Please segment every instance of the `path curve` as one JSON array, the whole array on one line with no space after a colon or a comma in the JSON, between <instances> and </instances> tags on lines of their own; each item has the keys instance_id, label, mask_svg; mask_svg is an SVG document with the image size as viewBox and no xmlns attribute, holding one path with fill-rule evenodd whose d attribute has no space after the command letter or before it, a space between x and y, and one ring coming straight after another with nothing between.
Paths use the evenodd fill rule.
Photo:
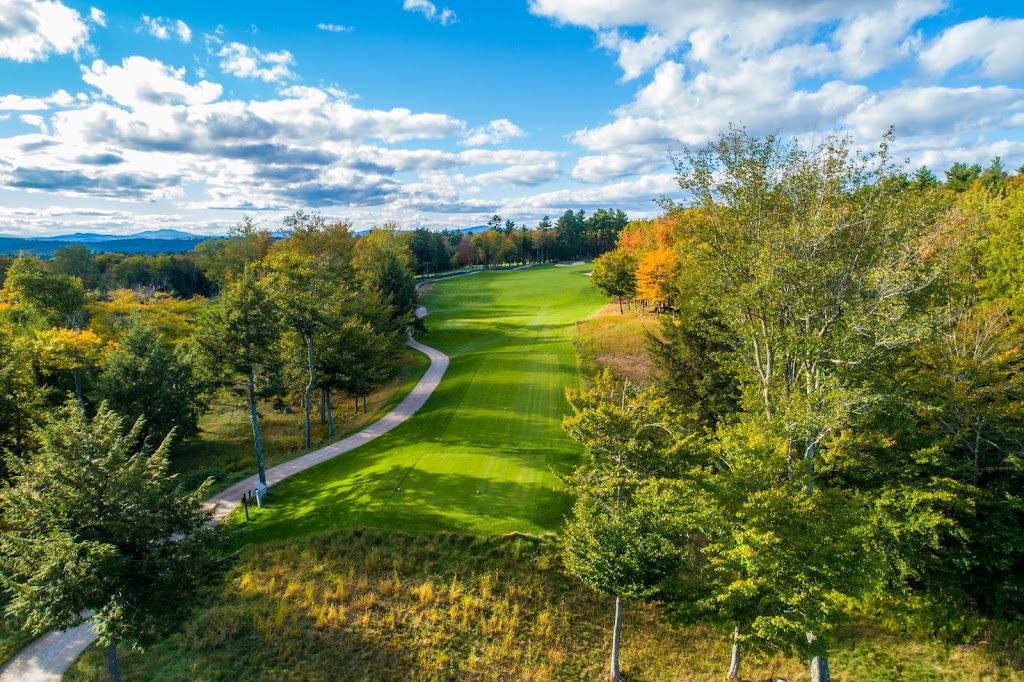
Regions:
<instances>
[{"instance_id":1,"label":"path curve","mask_svg":"<svg viewBox=\"0 0 1024 682\"><path fill-rule=\"evenodd\" d=\"M408 345L430 357L430 367L411 391L394 409L366 428L341 440L289 461L267 469L265 473L268 486L272 486L285 478L357 448L392 430L419 410L437 387L448 366L449 358L444 353L420 343L410 336ZM60 682L63 674L72 663L97 637L90 621L70 629L46 633L18 652L0 670L0 682ZM204 505L213 511L213 523L220 522L239 504L243 493L255 489L258 477L254 475L237 483L207 500ZM421 317L427 313L422 306L416 313Z\"/></svg>"}]
</instances>

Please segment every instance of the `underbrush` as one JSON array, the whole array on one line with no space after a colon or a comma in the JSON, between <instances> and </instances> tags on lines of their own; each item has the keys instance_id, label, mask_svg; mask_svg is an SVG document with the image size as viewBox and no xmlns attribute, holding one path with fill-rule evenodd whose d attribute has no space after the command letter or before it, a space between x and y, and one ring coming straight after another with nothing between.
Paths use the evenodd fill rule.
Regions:
<instances>
[{"instance_id":1,"label":"underbrush","mask_svg":"<svg viewBox=\"0 0 1024 682\"><path fill-rule=\"evenodd\" d=\"M431 536L365 529L354 529L244 549L223 584L213 588L181 631L144 653L123 651L124 680L498 680L600 680L610 651L611 598L594 593L563 572L555 538L517 535L483 538L444 533ZM868 623L856 623L840 631L832 659L834 680L1024 680L1024 676L981 645L950 647L887 633ZM630 681L696 681L723 679L729 656L728 633L706 627L674 628L659 621L655 605L627 604L621 666ZM805 662L785 657L756 660L745 658L743 680L808 680ZM103 651L94 646L65 676L65 681L105 680Z\"/></svg>"}]
</instances>

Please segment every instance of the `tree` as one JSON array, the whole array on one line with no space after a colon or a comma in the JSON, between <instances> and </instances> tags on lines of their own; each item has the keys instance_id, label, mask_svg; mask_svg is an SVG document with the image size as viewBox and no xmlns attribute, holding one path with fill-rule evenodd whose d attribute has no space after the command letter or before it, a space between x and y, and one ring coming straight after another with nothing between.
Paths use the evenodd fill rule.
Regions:
<instances>
[{"instance_id":1,"label":"tree","mask_svg":"<svg viewBox=\"0 0 1024 682\"><path fill-rule=\"evenodd\" d=\"M910 184L914 189L921 190L931 189L939 185L938 179L932 171L923 165L916 170Z\"/></svg>"},{"instance_id":2,"label":"tree","mask_svg":"<svg viewBox=\"0 0 1024 682\"><path fill-rule=\"evenodd\" d=\"M972 185L975 180L979 178L982 172L980 165L974 164L969 165L961 162L956 162L945 173L947 179L945 185L948 188L958 193L966 191Z\"/></svg>"},{"instance_id":3,"label":"tree","mask_svg":"<svg viewBox=\"0 0 1024 682\"><path fill-rule=\"evenodd\" d=\"M87 321L86 304L87 296L81 281L77 277L48 272L40 258L21 254L12 264L8 270L2 294L15 305L15 315L23 320L33 316L46 326L59 326L70 329L83 329Z\"/></svg>"},{"instance_id":4,"label":"tree","mask_svg":"<svg viewBox=\"0 0 1024 682\"><path fill-rule=\"evenodd\" d=\"M87 288L94 288L98 270L91 250L83 244L76 244L59 245L49 263L49 272L79 278Z\"/></svg>"},{"instance_id":5,"label":"tree","mask_svg":"<svg viewBox=\"0 0 1024 682\"><path fill-rule=\"evenodd\" d=\"M208 374L219 383L228 383L240 375L245 377L246 391L252 426L261 495L267 492L263 447L257 411L258 399L279 393L280 359L273 349L281 333L281 322L277 303L269 286L254 267L247 266L238 280L229 282L218 303L207 310L198 328L196 342L201 361Z\"/></svg>"},{"instance_id":6,"label":"tree","mask_svg":"<svg viewBox=\"0 0 1024 682\"><path fill-rule=\"evenodd\" d=\"M619 655L624 598L642 598L654 595L662 584L676 574L682 560L678 546L670 540L657 504L653 504L652 479L673 477L680 469L679 452L690 443L681 435L669 405L655 390L639 391L629 385L617 386L609 369L595 379L594 389L565 392L573 413L563 419L564 431L587 448L588 462L563 480L576 499L573 516L563 534L563 549L567 569L596 590L616 597L609 677L620 680Z\"/></svg>"},{"instance_id":7,"label":"tree","mask_svg":"<svg viewBox=\"0 0 1024 682\"><path fill-rule=\"evenodd\" d=\"M17 335L4 317L0 316L0 479L7 480L7 461L11 458L24 457L32 445L36 421L44 412L45 401L43 389L37 385L36 373L32 365L32 344L30 340Z\"/></svg>"},{"instance_id":8,"label":"tree","mask_svg":"<svg viewBox=\"0 0 1024 682\"><path fill-rule=\"evenodd\" d=\"M0 579L11 596L7 613L25 618L26 628L35 633L77 625L94 610L100 641L107 645L112 679L119 680L115 643L145 644L164 634L187 613L214 566L214 532L206 523L210 515L202 506L206 485L191 491L175 486L175 477L168 474L168 437L154 452L138 445L144 425L140 418L126 434L122 418L101 404L91 420L70 400L51 423L38 431L39 447L30 458L13 460L14 482L4 493L2 516L5 531L0 538Z\"/></svg>"},{"instance_id":9,"label":"tree","mask_svg":"<svg viewBox=\"0 0 1024 682\"><path fill-rule=\"evenodd\" d=\"M817 468L824 442L856 423L877 398L867 378L889 352L919 339L923 325L911 302L929 280L923 264L924 236L932 217L920 204L920 195L906 191L887 155L887 139L876 154L857 159L843 138L830 137L811 150L771 137L756 140L733 128L715 142L677 162L680 188L692 194L692 220L678 222L701 250L702 277L716 294L716 315L735 340L745 419L781 439L786 460L766 472L767 480L783 481L785 496L795 487L809 496L822 492L821 508L852 503L844 490L828 489ZM829 678L822 633L810 630L813 680ZM855 594L861 587L854 581L833 583L832 589ZM808 526L780 521L779 536ZM852 513L845 533L852 538L859 532ZM793 588L780 586L777 598L784 603ZM808 611L826 617L830 611L824 603ZM801 537L792 537L791 545L814 549ZM741 449L755 460L763 448ZM817 594L808 574L805 592ZM814 515L819 501L812 499L807 513Z\"/></svg>"},{"instance_id":10,"label":"tree","mask_svg":"<svg viewBox=\"0 0 1024 682\"><path fill-rule=\"evenodd\" d=\"M1000 156L996 156L991 161L990 166L981 173L981 180L983 185L991 191L1000 192L1009 176L1009 174L1002 165L1002 161Z\"/></svg>"},{"instance_id":11,"label":"tree","mask_svg":"<svg viewBox=\"0 0 1024 682\"><path fill-rule=\"evenodd\" d=\"M357 271L367 288L380 293L384 304L388 306L394 328L403 329L417 324L415 314L418 304L418 297L415 286L414 258L406 242L397 231L397 226L392 223L375 228L356 243L354 260Z\"/></svg>"},{"instance_id":12,"label":"tree","mask_svg":"<svg viewBox=\"0 0 1024 682\"><path fill-rule=\"evenodd\" d=\"M616 250L601 256L594 261L591 280L592 284L608 296L618 298L620 313L623 313L622 300L625 296L629 300L637 295L636 267L636 260L633 256L622 250Z\"/></svg>"},{"instance_id":13,"label":"tree","mask_svg":"<svg viewBox=\"0 0 1024 682\"><path fill-rule=\"evenodd\" d=\"M459 241L454 254L453 259L457 265L468 266L473 264L473 260L474 247L468 234L462 236Z\"/></svg>"},{"instance_id":14,"label":"tree","mask_svg":"<svg viewBox=\"0 0 1024 682\"><path fill-rule=\"evenodd\" d=\"M228 237L224 239L212 239L200 243L195 247L196 258L204 273L219 286L223 286L230 278L240 275L246 267L262 259L275 239L268 230L259 228L249 216L243 216L242 221L229 229Z\"/></svg>"},{"instance_id":15,"label":"tree","mask_svg":"<svg viewBox=\"0 0 1024 682\"><path fill-rule=\"evenodd\" d=\"M654 304L656 310L660 311L673 305L675 294L674 286L680 267L680 260L676 253L670 248L660 248L645 254L640 258L636 270L636 292L645 304Z\"/></svg>"},{"instance_id":16,"label":"tree","mask_svg":"<svg viewBox=\"0 0 1024 682\"><path fill-rule=\"evenodd\" d=\"M311 400L316 381L315 346L321 342L321 336L329 330L329 313L333 299L345 295L345 290L340 282L335 279L337 272L303 254L284 249L276 249L267 259L270 286L274 288L277 299L286 302L281 311L283 325L302 338L308 373L308 378L303 399L305 420L305 448L312 448Z\"/></svg>"},{"instance_id":17,"label":"tree","mask_svg":"<svg viewBox=\"0 0 1024 682\"><path fill-rule=\"evenodd\" d=\"M135 317L130 321L116 348L108 352L101 361L96 391L97 397L108 404L110 409L131 420L146 416L144 435L156 438L174 431L176 439L188 438L198 433L198 417L206 408L201 396L201 386L194 374L192 360L181 353L177 353L172 345L154 326Z\"/></svg>"}]
</instances>

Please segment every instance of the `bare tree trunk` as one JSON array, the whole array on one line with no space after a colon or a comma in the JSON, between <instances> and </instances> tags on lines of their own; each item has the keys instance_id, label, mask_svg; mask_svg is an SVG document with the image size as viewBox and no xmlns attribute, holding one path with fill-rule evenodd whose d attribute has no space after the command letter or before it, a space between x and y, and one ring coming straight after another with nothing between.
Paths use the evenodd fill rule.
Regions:
<instances>
[{"instance_id":1,"label":"bare tree trunk","mask_svg":"<svg viewBox=\"0 0 1024 682\"><path fill-rule=\"evenodd\" d=\"M739 678L740 664L741 660L740 639L740 629L737 625L734 630L731 656L731 660L727 675L727 679L733 680Z\"/></svg>"},{"instance_id":2,"label":"bare tree trunk","mask_svg":"<svg viewBox=\"0 0 1024 682\"><path fill-rule=\"evenodd\" d=\"M261 489L261 494L265 494L267 489L265 470L263 447L258 421L254 376L252 365L250 363L248 375L248 386L250 410L258 468L259 486Z\"/></svg>"},{"instance_id":3,"label":"bare tree trunk","mask_svg":"<svg viewBox=\"0 0 1024 682\"><path fill-rule=\"evenodd\" d=\"M621 597L616 596L615 601L615 615L614 619L612 647L609 671L609 678L612 680L618 680L622 679L619 666L619 657L621 642L622 610L622 602Z\"/></svg>"},{"instance_id":4,"label":"bare tree trunk","mask_svg":"<svg viewBox=\"0 0 1024 682\"><path fill-rule=\"evenodd\" d=\"M320 421L321 425L327 424L326 405L326 391L321 390L320 395Z\"/></svg>"},{"instance_id":5,"label":"bare tree trunk","mask_svg":"<svg viewBox=\"0 0 1024 682\"><path fill-rule=\"evenodd\" d=\"M332 440L335 436L333 417L333 412L331 403L330 392L328 391L324 391L327 419L329 432L329 436Z\"/></svg>"},{"instance_id":6,"label":"bare tree trunk","mask_svg":"<svg viewBox=\"0 0 1024 682\"><path fill-rule=\"evenodd\" d=\"M828 662L828 658L824 656L816 656L811 659L811 682L831 682Z\"/></svg>"},{"instance_id":7,"label":"bare tree trunk","mask_svg":"<svg viewBox=\"0 0 1024 682\"><path fill-rule=\"evenodd\" d=\"M311 403L312 395L315 379L315 372L313 351L312 336L307 333L306 338L308 359L309 377L309 381L305 390L305 433L306 441L305 448L310 449L312 444L311 421Z\"/></svg>"},{"instance_id":8,"label":"bare tree trunk","mask_svg":"<svg viewBox=\"0 0 1024 682\"><path fill-rule=\"evenodd\" d=\"M363 395L363 409L364 415L367 411L367 397L365 393Z\"/></svg>"},{"instance_id":9,"label":"bare tree trunk","mask_svg":"<svg viewBox=\"0 0 1024 682\"><path fill-rule=\"evenodd\" d=\"M121 679L119 665L116 648L115 644L111 643L106 646L106 654L108 667L108 671L111 682L120 682Z\"/></svg>"},{"instance_id":10,"label":"bare tree trunk","mask_svg":"<svg viewBox=\"0 0 1024 682\"><path fill-rule=\"evenodd\" d=\"M76 367L73 371L76 395L79 410L84 413L84 404L82 386L81 370Z\"/></svg>"}]
</instances>

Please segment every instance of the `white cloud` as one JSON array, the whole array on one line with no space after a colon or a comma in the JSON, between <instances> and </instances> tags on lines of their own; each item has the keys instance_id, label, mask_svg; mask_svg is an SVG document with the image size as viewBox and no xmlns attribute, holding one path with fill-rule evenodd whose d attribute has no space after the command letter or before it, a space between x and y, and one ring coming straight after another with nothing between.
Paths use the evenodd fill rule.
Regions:
<instances>
[{"instance_id":1,"label":"white cloud","mask_svg":"<svg viewBox=\"0 0 1024 682\"><path fill-rule=\"evenodd\" d=\"M492 120L487 126L471 129L461 144L468 146L491 145L499 145L512 138L525 136L525 132L512 122L507 119Z\"/></svg>"},{"instance_id":2,"label":"white cloud","mask_svg":"<svg viewBox=\"0 0 1024 682\"><path fill-rule=\"evenodd\" d=\"M181 41L187 43L191 41L192 33L191 29L181 20L175 20L174 27L175 31Z\"/></svg>"},{"instance_id":3,"label":"white cloud","mask_svg":"<svg viewBox=\"0 0 1024 682\"><path fill-rule=\"evenodd\" d=\"M18 62L44 61L52 54L76 53L85 46L89 35L89 30L78 12L58 2L47 0L0 0L0 59L8 59Z\"/></svg>"},{"instance_id":4,"label":"white cloud","mask_svg":"<svg viewBox=\"0 0 1024 682\"><path fill-rule=\"evenodd\" d=\"M174 20L164 17L151 17L147 15L142 15L142 28L155 37L161 40L169 40L174 34L182 43L187 43L191 41L192 31L183 20Z\"/></svg>"},{"instance_id":5,"label":"white cloud","mask_svg":"<svg viewBox=\"0 0 1024 682\"><path fill-rule=\"evenodd\" d=\"M104 12L95 7L90 7L90 17L93 22L98 25L102 27L106 27L106 16Z\"/></svg>"},{"instance_id":6,"label":"white cloud","mask_svg":"<svg viewBox=\"0 0 1024 682\"><path fill-rule=\"evenodd\" d=\"M222 93L222 86L204 80L195 85L184 82L185 69L169 67L161 62L137 56L123 59L121 66L109 65L101 60L94 61L90 67L82 66L82 77L85 82L93 86L118 103L134 109L141 107L179 103L190 104L208 103L218 99Z\"/></svg>"},{"instance_id":7,"label":"white cloud","mask_svg":"<svg viewBox=\"0 0 1024 682\"><path fill-rule=\"evenodd\" d=\"M1019 80L1024 79L1024 48L1021 43L1024 35L1024 19L994 19L983 17L951 27L926 46L919 56L923 67L932 74L943 74L963 63L980 63L980 73L989 78Z\"/></svg>"},{"instance_id":8,"label":"white cloud","mask_svg":"<svg viewBox=\"0 0 1024 682\"><path fill-rule=\"evenodd\" d=\"M577 162L571 174L574 179L587 183L601 183L660 170L665 170L670 164L667 154L647 153L634 154L630 153L609 153L581 157Z\"/></svg>"},{"instance_id":9,"label":"white cloud","mask_svg":"<svg viewBox=\"0 0 1024 682\"><path fill-rule=\"evenodd\" d=\"M404 0L403 9L407 11L422 13L428 20L437 22L444 26L452 24L458 20L453 10L444 7L440 12L435 5L427 0Z\"/></svg>"},{"instance_id":10,"label":"white cloud","mask_svg":"<svg viewBox=\"0 0 1024 682\"><path fill-rule=\"evenodd\" d=\"M41 133L45 135L48 131L46 123L46 119L39 115L35 114L23 114L18 118L24 123L31 126L39 128Z\"/></svg>"},{"instance_id":11,"label":"white cloud","mask_svg":"<svg viewBox=\"0 0 1024 682\"><path fill-rule=\"evenodd\" d=\"M319 30L338 33L343 32L349 32L353 30L353 27L339 24L329 23L318 23L317 27Z\"/></svg>"},{"instance_id":12,"label":"white cloud","mask_svg":"<svg viewBox=\"0 0 1024 682\"><path fill-rule=\"evenodd\" d=\"M897 136L931 136L945 133L951 141L961 134L973 134L1012 127L1011 115L1024 111L1024 90L1001 86L985 88L978 86L959 88L930 86L926 87L901 87L873 95L860 104L846 119L855 133L863 139L878 139L890 125L894 126Z\"/></svg>"},{"instance_id":13,"label":"white cloud","mask_svg":"<svg viewBox=\"0 0 1024 682\"><path fill-rule=\"evenodd\" d=\"M521 210L548 211L563 210L569 207L591 209L596 206L626 206L631 204L636 207L648 207L648 215L656 213L657 209L653 201L661 196L679 193L678 183L674 173L644 175L632 180L578 189L570 188L541 193L508 202L509 206Z\"/></svg>"},{"instance_id":14,"label":"white cloud","mask_svg":"<svg viewBox=\"0 0 1024 682\"><path fill-rule=\"evenodd\" d=\"M274 82L294 78L294 74L290 68L294 63L294 59L291 53L286 50L265 53L253 47L236 42L232 42L223 46L217 54L222 59L220 63L221 67L225 72L241 78L255 78L268 82Z\"/></svg>"},{"instance_id":15,"label":"white cloud","mask_svg":"<svg viewBox=\"0 0 1024 682\"><path fill-rule=\"evenodd\" d=\"M49 108L49 103L44 99L31 97L27 98L12 94L8 95L0 96L0 111L26 111L45 110Z\"/></svg>"}]
</instances>

